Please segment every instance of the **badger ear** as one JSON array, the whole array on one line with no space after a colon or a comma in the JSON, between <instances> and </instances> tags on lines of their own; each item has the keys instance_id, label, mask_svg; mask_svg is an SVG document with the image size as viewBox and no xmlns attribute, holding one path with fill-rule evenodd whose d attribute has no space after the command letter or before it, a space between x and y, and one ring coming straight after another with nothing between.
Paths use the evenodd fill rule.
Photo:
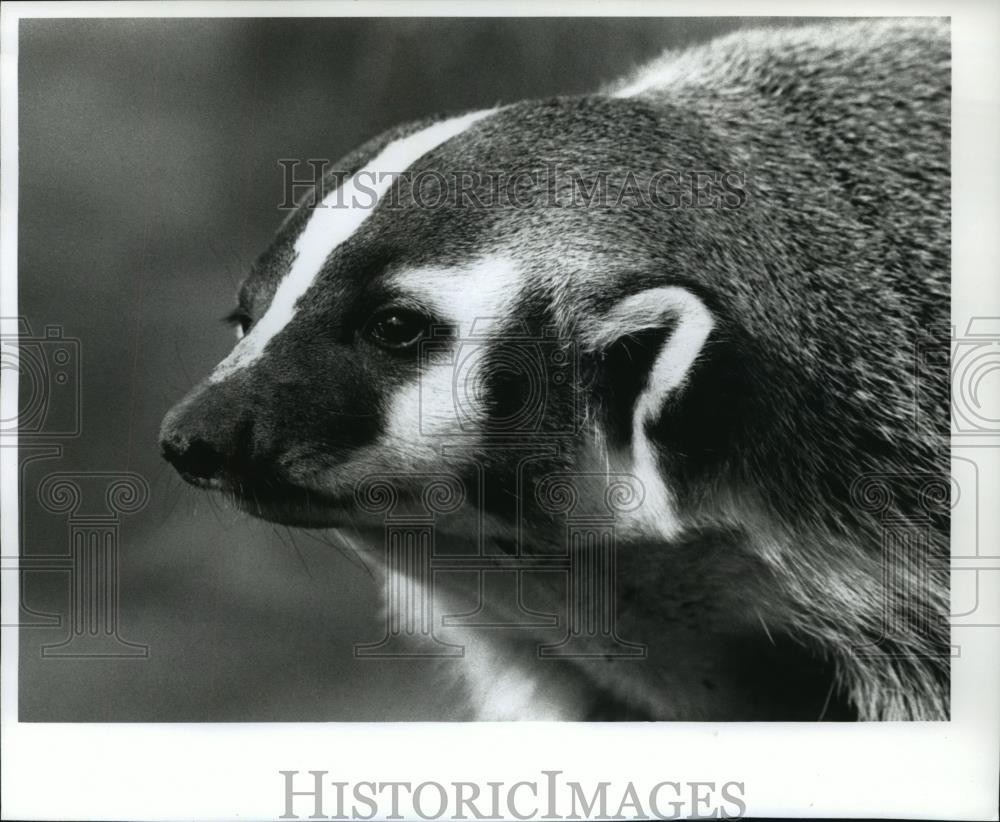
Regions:
<instances>
[{"instance_id":1,"label":"badger ear","mask_svg":"<svg viewBox=\"0 0 1000 822\"><path fill-rule=\"evenodd\" d=\"M706 348L715 323L711 311L697 295L682 287L665 287L646 290L621 300L597 324L590 343L601 361L599 383L603 396L599 400L609 446L618 446L629 455L629 469L645 484L646 506L653 512L661 531L672 519L673 501L664 478L654 431L669 406L680 398Z\"/></svg>"},{"instance_id":2,"label":"badger ear","mask_svg":"<svg viewBox=\"0 0 1000 822\"><path fill-rule=\"evenodd\" d=\"M664 287L646 290L621 300L599 322L592 337L592 344L606 362L611 361L607 368L623 369L626 373L617 375L632 381L636 387L632 418L634 423L651 424L659 418L666 404L683 386L688 379L697 360L702 354L714 326L712 313L701 299L689 290L679 287ZM616 360L616 350L624 354Z\"/></svg>"}]
</instances>

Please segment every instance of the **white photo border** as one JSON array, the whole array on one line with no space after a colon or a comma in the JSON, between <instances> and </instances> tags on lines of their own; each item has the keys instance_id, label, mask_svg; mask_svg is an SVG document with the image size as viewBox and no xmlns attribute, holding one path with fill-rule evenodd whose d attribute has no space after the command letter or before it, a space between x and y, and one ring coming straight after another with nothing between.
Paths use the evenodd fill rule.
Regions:
<instances>
[{"instance_id":1,"label":"white photo border","mask_svg":"<svg viewBox=\"0 0 1000 822\"><path fill-rule=\"evenodd\" d=\"M277 819L284 811L282 770L325 770L336 780L536 781L544 770L558 770L580 782L651 785L664 781L742 782L748 816L874 816L937 819L997 819L1000 710L1000 647L998 627L954 627L953 642L962 652L952 661L952 721L937 723L355 723L58 724L18 722L18 629L2 629L2 810L4 819ZM364 2L347 3L275 2L53 3L4 3L0 36L2 123L0 258L2 317L17 317L17 35L21 17L520 16L802 16L950 16L953 41L953 322L960 334L972 317L1000 317L1000 153L1000 5L983 2L913 2L858 0L816 3L679 0L675 2ZM17 454L15 448L0 448L0 525L5 556L18 544ZM983 488L1000 489L1000 446L976 451ZM1000 508L985 506L978 524L980 544L1000 552ZM3 624L17 623L18 574L2 574ZM17 376L4 369L0 407L5 421L17 414ZM953 525L955 557L976 554L976 547L960 544L969 531ZM980 596L997 598L997 571L989 571L980 585Z\"/></svg>"}]
</instances>

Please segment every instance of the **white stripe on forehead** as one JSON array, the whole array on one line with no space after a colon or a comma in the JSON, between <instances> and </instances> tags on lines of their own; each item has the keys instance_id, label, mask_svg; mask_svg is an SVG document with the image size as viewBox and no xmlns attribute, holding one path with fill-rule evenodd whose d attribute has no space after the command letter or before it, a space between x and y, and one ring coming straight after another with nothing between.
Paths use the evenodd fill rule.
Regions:
<instances>
[{"instance_id":1,"label":"white stripe on forehead","mask_svg":"<svg viewBox=\"0 0 1000 822\"><path fill-rule=\"evenodd\" d=\"M295 314L298 301L313 283L331 253L359 229L398 176L424 155L448 140L462 133L496 109L475 112L440 122L392 142L340 187L328 193L321 205L315 209L295 243L292 266L279 285L268 309L251 330L216 368L209 378L211 382L220 382L237 370L247 366L261 355L266 345L285 327Z\"/></svg>"},{"instance_id":2,"label":"white stripe on forehead","mask_svg":"<svg viewBox=\"0 0 1000 822\"><path fill-rule=\"evenodd\" d=\"M460 338L472 335L481 336L495 326L497 321L507 316L520 293L522 274L515 262L508 256L492 255L479 258L468 264L450 268L428 267L404 270L391 276L391 281L400 291L421 301L441 317L454 325Z\"/></svg>"}]
</instances>

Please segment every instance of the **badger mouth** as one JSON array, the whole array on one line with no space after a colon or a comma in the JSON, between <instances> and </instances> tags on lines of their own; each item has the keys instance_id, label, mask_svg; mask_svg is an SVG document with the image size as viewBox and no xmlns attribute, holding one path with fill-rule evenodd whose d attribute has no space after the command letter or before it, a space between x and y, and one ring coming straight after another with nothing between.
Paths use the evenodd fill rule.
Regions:
<instances>
[{"instance_id":1,"label":"badger mouth","mask_svg":"<svg viewBox=\"0 0 1000 822\"><path fill-rule=\"evenodd\" d=\"M279 480L264 481L225 474L209 478L192 475L182 471L180 474L184 480L193 486L221 496L237 509L254 517L272 523L303 528L334 528L354 524L352 514L354 507L352 498L322 492Z\"/></svg>"},{"instance_id":2,"label":"badger mouth","mask_svg":"<svg viewBox=\"0 0 1000 822\"><path fill-rule=\"evenodd\" d=\"M351 522L350 512L344 502L304 489L289 487L276 494L274 489L247 488L241 493L227 492L231 501L238 509L259 519L278 524L303 528L326 528L341 527Z\"/></svg>"}]
</instances>

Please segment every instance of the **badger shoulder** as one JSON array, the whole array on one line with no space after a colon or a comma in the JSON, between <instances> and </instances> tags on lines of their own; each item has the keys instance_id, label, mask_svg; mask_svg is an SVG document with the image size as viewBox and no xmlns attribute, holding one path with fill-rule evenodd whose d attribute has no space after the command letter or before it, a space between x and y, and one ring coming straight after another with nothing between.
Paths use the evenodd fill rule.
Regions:
<instances>
[{"instance_id":1,"label":"badger shoulder","mask_svg":"<svg viewBox=\"0 0 1000 822\"><path fill-rule=\"evenodd\" d=\"M653 97L692 90L725 95L747 94L796 97L804 88L827 83L843 91L862 93L865 87L890 85L914 93L914 71L934 79L950 69L950 29L946 18L893 18L837 22L796 27L742 30L718 37L708 43L681 50L670 50L607 88L606 92L617 97ZM925 91L936 94L937 82Z\"/></svg>"},{"instance_id":2,"label":"badger shoulder","mask_svg":"<svg viewBox=\"0 0 1000 822\"><path fill-rule=\"evenodd\" d=\"M875 303L913 329L947 322L950 255L950 41L948 20L892 18L734 32L700 46L665 55L604 92L640 112L657 112L665 163L679 162L673 155L681 145L686 163L703 156L703 166L738 172L744 177L749 206L723 219L701 218L704 228L725 248L769 249L766 260L739 260L728 293L738 292L747 276L783 261L781 279L798 294L828 295L831 307L857 319ZM754 277L748 299L760 301L760 277ZM754 307L739 306L744 317Z\"/></svg>"},{"instance_id":3,"label":"badger shoulder","mask_svg":"<svg viewBox=\"0 0 1000 822\"><path fill-rule=\"evenodd\" d=\"M950 38L948 20L896 18L832 23L792 28L740 31L690 49L668 53L606 91L610 95L668 111L670 116L711 131L711 137L727 146L733 164L753 173L766 195L769 186L780 192L782 181L792 179L793 207L808 207L816 188L804 199L799 177L825 170L841 202L853 200L862 221L879 222L885 217L880 189L902 198L902 210L917 239L932 227L911 218L948 208L950 149Z\"/></svg>"}]
</instances>

